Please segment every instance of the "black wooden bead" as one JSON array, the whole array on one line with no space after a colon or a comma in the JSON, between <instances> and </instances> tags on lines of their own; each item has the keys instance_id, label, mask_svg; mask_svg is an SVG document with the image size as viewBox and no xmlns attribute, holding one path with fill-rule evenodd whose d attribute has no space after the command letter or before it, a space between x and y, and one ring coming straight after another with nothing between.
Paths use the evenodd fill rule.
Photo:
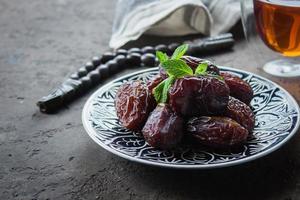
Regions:
<instances>
[{"instance_id":1,"label":"black wooden bead","mask_svg":"<svg viewBox=\"0 0 300 200\"><path fill-rule=\"evenodd\" d=\"M77 93L80 93L82 89L82 84L80 80L68 79L62 84L67 85L73 88L73 91Z\"/></svg>"},{"instance_id":2,"label":"black wooden bead","mask_svg":"<svg viewBox=\"0 0 300 200\"><path fill-rule=\"evenodd\" d=\"M122 49L117 49L116 52L117 55L122 55L126 56L128 52L126 51L128 50Z\"/></svg>"},{"instance_id":3,"label":"black wooden bead","mask_svg":"<svg viewBox=\"0 0 300 200\"><path fill-rule=\"evenodd\" d=\"M171 53L173 53L175 50L179 45L178 43L170 43L172 44L168 45L168 48Z\"/></svg>"},{"instance_id":4,"label":"black wooden bead","mask_svg":"<svg viewBox=\"0 0 300 200\"><path fill-rule=\"evenodd\" d=\"M91 62L87 62L85 65L85 69L89 72L95 69L95 67L93 63Z\"/></svg>"},{"instance_id":5,"label":"black wooden bead","mask_svg":"<svg viewBox=\"0 0 300 200\"><path fill-rule=\"evenodd\" d=\"M154 54L146 53L148 54L144 54L141 59L143 64L144 64L144 66L148 67L152 67L156 66L156 58Z\"/></svg>"},{"instance_id":6,"label":"black wooden bead","mask_svg":"<svg viewBox=\"0 0 300 200\"><path fill-rule=\"evenodd\" d=\"M95 85L100 82L101 78L100 74L98 70L95 70L91 72L87 75L89 76L91 80L93 85Z\"/></svg>"},{"instance_id":7,"label":"black wooden bead","mask_svg":"<svg viewBox=\"0 0 300 200\"><path fill-rule=\"evenodd\" d=\"M186 53L184 54L189 55L193 55L196 50L196 48L191 46L190 45Z\"/></svg>"},{"instance_id":8,"label":"black wooden bead","mask_svg":"<svg viewBox=\"0 0 300 200\"><path fill-rule=\"evenodd\" d=\"M140 48L132 48L128 50L128 54L134 53L138 53L141 54L142 52Z\"/></svg>"},{"instance_id":9,"label":"black wooden bead","mask_svg":"<svg viewBox=\"0 0 300 200\"><path fill-rule=\"evenodd\" d=\"M83 86L81 81L79 78L78 82L79 84L76 92L79 94L83 92Z\"/></svg>"},{"instance_id":10,"label":"black wooden bead","mask_svg":"<svg viewBox=\"0 0 300 200\"><path fill-rule=\"evenodd\" d=\"M109 72L109 67L105 64L103 64L99 66L98 69L97 69L101 76L101 78L108 78L110 73Z\"/></svg>"},{"instance_id":11,"label":"black wooden bead","mask_svg":"<svg viewBox=\"0 0 300 200\"><path fill-rule=\"evenodd\" d=\"M168 49L169 50L167 46L163 44L159 44L161 45L157 45L155 48L156 51L161 51L165 53L168 53Z\"/></svg>"},{"instance_id":12,"label":"black wooden bead","mask_svg":"<svg viewBox=\"0 0 300 200\"><path fill-rule=\"evenodd\" d=\"M82 67L80 68L79 68L78 72L77 72L79 77L83 77L83 76L87 75L88 71L84 68L86 67Z\"/></svg>"},{"instance_id":13,"label":"black wooden bead","mask_svg":"<svg viewBox=\"0 0 300 200\"><path fill-rule=\"evenodd\" d=\"M73 88L75 88L73 89L77 88L80 84L78 80L68 79L66 81L65 80L63 84L65 84L69 85Z\"/></svg>"},{"instance_id":14,"label":"black wooden bead","mask_svg":"<svg viewBox=\"0 0 300 200\"><path fill-rule=\"evenodd\" d=\"M77 72L76 72L70 75L71 80L72 79L77 80L81 77L79 77Z\"/></svg>"},{"instance_id":15,"label":"black wooden bead","mask_svg":"<svg viewBox=\"0 0 300 200\"><path fill-rule=\"evenodd\" d=\"M80 79L82 83L82 88L85 89L90 89L91 85L92 87L92 82L89 76L84 76L86 77L83 77Z\"/></svg>"},{"instance_id":16,"label":"black wooden bead","mask_svg":"<svg viewBox=\"0 0 300 200\"><path fill-rule=\"evenodd\" d=\"M124 55L118 55L115 59L118 65L119 66L124 69L125 68L127 67L126 58Z\"/></svg>"},{"instance_id":17,"label":"black wooden bead","mask_svg":"<svg viewBox=\"0 0 300 200\"><path fill-rule=\"evenodd\" d=\"M128 55L127 55L126 59L127 59L128 66L131 67L138 67L141 63L141 54L137 53L132 53Z\"/></svg>"},{"instance_id":18,"label":"black wooden bead","mask_svg":"<svg viewBox=\"0 0 300 200\"><path fill-rule=\"evenodd\" d=\"M113 60L111 60L106 63L107 66L109 70L110 74L114 74L114 73L118 72L119 66L115 59Z\"/></svg>"},{"instance_id":19,"label":"black wooden bead","mask_svg":"<svg viewBox=\"0 0 300 200\"><path fill-rule=\"evenodd\" d=\"M146 46L142 48L142 52L143 54L148 53L155 54L155 49L151 46Z\"/></svg>"},{"instance_id":20,"label":"black wooden bead","mask_svg":"<svg viewBox=\"0 0 300 200\"><path fill-rule=\"evenodd\" d=\"M92 59L92 64L95 66L93 67L98 67L101 63L101 58L97 56L94 56Z\"/></svg>"},{"instance_id":21,"label":"black wooden bead","mask_svg":"<svg viewBox=\"0 0 300 200\"><path fill-rule=\"evenodd\" d=\"M116 54L112 52L107 52L103 54L101 59L101 63L105 63L112 59L116 56Z\"/></svg>"},{"instance_id":22,"label":"black wooden bead","mask_svg":"<svg viewBox=\"0 0 300 200\"><path fill-rule=\"evenodd\" d=\"M81 82L80 80L68 79L60 86L60 89L64 92L63 97L63 101L67 102L70 101L77 95L82 91L81 86Z\"/></svg>"}]
</instances>

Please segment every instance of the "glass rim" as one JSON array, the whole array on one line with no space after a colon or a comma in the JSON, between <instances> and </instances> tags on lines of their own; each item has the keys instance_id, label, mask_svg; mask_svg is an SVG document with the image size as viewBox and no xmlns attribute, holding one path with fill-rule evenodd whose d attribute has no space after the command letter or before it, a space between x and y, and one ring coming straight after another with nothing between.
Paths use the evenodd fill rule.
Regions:
<instances>
[{"instance_id":1,"label":"glass rim","mask_svg":"<svg viewBox=\"0 0 300 200\"><path fill-rule=\"evenodd\" d=\"M300 8L300 1L298 0L294 1L296 0L284 0L286 1L278 0L254 0L252 1L257 1L265 3L272 5L279 6L281 6L289 8ZM291 2L295 2L293 3L291 5Z\"/></svg>"}]
</instances>

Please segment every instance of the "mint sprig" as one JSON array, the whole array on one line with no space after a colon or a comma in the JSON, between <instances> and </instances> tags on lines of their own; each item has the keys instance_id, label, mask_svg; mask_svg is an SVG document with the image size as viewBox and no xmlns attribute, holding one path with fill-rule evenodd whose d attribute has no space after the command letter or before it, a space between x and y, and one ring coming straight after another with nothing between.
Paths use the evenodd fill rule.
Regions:
<instances>
[{"instance_id":1,"label":"mint sprig","mask_svg":"<svg viewBox=\"0 0 300 200\"><path fill-rule=\"evenodd\" d=\"M167 54L160 51L156 51L156 56L160 62L161 63L163 63L169 59L168 55Z\"/></svg>"},{"instance_id":2,"label":"mint sprig","mask_svg":"<svg viewBox=\"0 0 300 200\"><path fill-rule=\"evenodd\" d=\"M203 62L205 63L200 63L197 67L195 71L195 75L206 75L207 74L208 64L207 62Z\"/></svg>"},{"instance_id":3,"label":"mint sprig","mask_svg":"<svg viewBox=\"0 0 300 200\"><path fill-rule=\"evenodd\" d=\"M191 76L196 75L194 76L208 75L219 79L220 80L224 80L223 77L222 77L218 75L214 75L207 72L210 62L206 61L199 64L195 70L194 74L192 68L187 65L185 61L181 59L183 55L187 52L188 48L188 44L185 44L178 47L177 47L170 59L167 54L160 51L156 51L156 56L160 62L161 66L166 72L168 74L168 78L164 80L155 87L152 92L153 92L155 100L159 103L166 103L168 99L168 92L170 88L177 78L181 78L185 76Z\"/></svg>"},{"instance_id":4,"label":"mint sprig","mask_svg":"<svg viewBox=\"0 0 300 200\"><path fill-rule=\"evenodd\" d=\"M170 88L176 79L174 76L171 76L164 80L154 88L154 96L155 100L159 103L163 103L167 102L168 94L168 92Z\"/></svg>"},{"instance_id":5,"label":"mint sprig","mask_svg":"<svg viewBox=\"0 0 300 200\"><path fill-rule=\"evenodd\" d=\"M164 85L162 97L161 101L163 102L167 102L168 94L168 92L170 88L173 84L176 79L174 76L170 76L170 77L166 79L166 81Z\"/></svg>"},{"instance_id":6,"label":"mint sprig","mask_svg":"<svg viewBox=\"0 0 300 200\"><path fill-rule=\"evenodd\" d=\"M158 103L166 103L168 98L168 92L170 88L176 79L179 78L183 77L187 75L193 75L193 71L184 61L180 59L186 52L188 48L188 44L184 44L176 48L176 49L170 59L168 55L160 51L156 51L156 56L160 62L163 69L165 70L169 77L163 81L153 89L153 93L155 98Z\"/></svg>"},{"instance_id":7,"label":"mint sprig","mask_svg":"<svg viewBox=\"0 0 300 200\"><path fill-rule=\"evenodd\" d=\"M171 59L179 59L185 54L188 49L188 44L184 44L182 45L181 45L174 50L176 51L174 51L172 56Z\"/></svg>"},{"instance_id":8,"label":"mint sprig","mask_svg":"<svg viewBox=\"0 0 300 200\"><path fill-rule=\"evenodd\" d=\"M221 76L216 74L211 74L210 72L210 75L207 71L208 69L208 65L211 63L207 61L206 62L200 63L197 67L195 71L195 75L208 75L215 78L219 79L219 80L223 81L225 79Z\"/></svg>"},{"instance_id":9,"label":"mint sprig","mask_svg":"<svg viewBox=\"0 0 300 200\"><path fill-rule=\"evenodd\" d=\"M169 76L173 76L177 78L180 78L187 75L193 75L193 71L184 61L179 59L180 60L169 59L171 60L166 60L165 62L161 63L162 66L168 74Z\"/></svg>"},{"instance_id":10,"label":"mint sprig","mask_svg":"<svg viewBox=\"0 0 300 200\"><path fill-rule=\"evenodd\" d=\"M188 50L188 46L187 44L183 44L176 48L174 52L170 59L169 58L166 54L160 51L158 51L157 50L156 55L159 60L161 64L162 68L164 68L166 72L169 76L174 76L175 78L179 78L184 76L187 75L193 75L193 71L184 61L180 59L186 52Z\"/></svg>"},{"instance_id":11,"label":"mint sprig","mask_svg":"<svg viewBox=\"0 0 300 200\"><path fill-rule=\"evenodd\" d=\"M153 90L153 94L156 101L156 102L161 103L162 103L163 90L165 86L165 82L168 80L166 79L164 80L157 85Z\"/></svg>"},{"instance_id":12,"label":"mint sprig","mask_svg":"<svg viewBox=\"0 0 300 200\"><path fill-rule=\"evenodd\" d=\"M156 51L156 56L160 62L161 63L161 67L165 70L168 75L168 78L164 80L155 87L152 92L153 92L155 100L159 103L166 103L168 99L168 92L170 88L175 81L176 79L181 78L185 76L202 75L207 75L212 76L219 79L219 80L223 80L223 77L216 75L210 74L207 72L210 62L203 62L199 64L195 70L194 74L192 68L187 65L185 61L181 59L183 55L187 52L188 48L188 44L184 44L176 48L176 49L170 59L167 54L160 51Z\"/></svg>"}]
</instances>

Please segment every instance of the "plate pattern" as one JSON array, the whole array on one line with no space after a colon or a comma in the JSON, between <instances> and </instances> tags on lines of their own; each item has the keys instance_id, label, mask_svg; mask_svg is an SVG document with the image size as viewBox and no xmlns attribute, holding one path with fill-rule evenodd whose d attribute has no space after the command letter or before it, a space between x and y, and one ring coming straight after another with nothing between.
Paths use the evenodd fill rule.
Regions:
<instances>
[{"instance_id":1,"label":"plate pattern","mask_svg":"<svg viewBox=\"0 0 300 200\"><path fill-rule=\"evenodd\" d=\"M276 84L257 75L242 71L225 67L221 67L221 71L228 71L239 76L250 84L254 91L254 98L251 103L256 117L256 122L253 136L241 148L226 152L219 152L212 150L200 148L192 148L188 146L182 146L172 151L163 151L150 147L138 133L134 133L122 127L115 113L114 100L117 91L121 84L127 81L136 80L141 80L146 81L158 73L157 68L141 71L122 77L107 84L95 92L86 104L83 113L83 123L89 135L101 146L110 151L122 157L139 162L143 163L168 167L187 168L204 168L217 167L241 163L264 155L276 149L293 135L298 127L299 123L299 107L293 98L284 90Z\"/></svg>"}]
</instances>

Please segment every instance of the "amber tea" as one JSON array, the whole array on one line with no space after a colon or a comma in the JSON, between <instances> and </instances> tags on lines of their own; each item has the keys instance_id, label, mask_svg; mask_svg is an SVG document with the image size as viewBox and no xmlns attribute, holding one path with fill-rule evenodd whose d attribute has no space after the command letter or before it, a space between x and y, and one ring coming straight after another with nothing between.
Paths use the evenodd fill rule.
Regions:
<instances>
[{"instance_id":1,"label":"amber tea","mask_svg":"<svg viewBox=\"0 0 300 200\"><path fill-rule=\"evenodd\" d=\"M254 10L257 30L260 36L266 45L275 51L279 52L286 56L300 56L300 0L253 0L254 4Z\"/></svg>"}]
</instances>

